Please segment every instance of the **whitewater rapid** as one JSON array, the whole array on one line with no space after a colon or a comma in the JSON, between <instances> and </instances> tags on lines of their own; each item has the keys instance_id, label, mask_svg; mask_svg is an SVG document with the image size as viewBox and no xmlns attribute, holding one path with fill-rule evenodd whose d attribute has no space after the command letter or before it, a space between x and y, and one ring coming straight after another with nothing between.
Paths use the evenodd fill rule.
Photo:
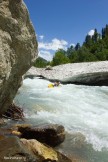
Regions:
<instances>
[{"instance_id":1,"label":"whitewater rapid","mask_svg":"<svg viewBox=\"0 0 108 162\"><path fill-rule=\"evenodd\" d=\"M19 93L16 97L15 101L24 107L25 107L25 114L29 121L35 125L37 124L52 123L62 124L65 127L66 131L70 133L79 132L85 135L86 139L88 143L92 144L94 149L100 151L103 149L108 149L108 87L102 86L104 87L96 87L77 85L70 84L64 85L59 86L61 87L49 88L48 87L49 81L44 80L42 79L36 78L34 79L25 79L23 82L23 86L20 88Z\"/></svg>"}]
</instances>

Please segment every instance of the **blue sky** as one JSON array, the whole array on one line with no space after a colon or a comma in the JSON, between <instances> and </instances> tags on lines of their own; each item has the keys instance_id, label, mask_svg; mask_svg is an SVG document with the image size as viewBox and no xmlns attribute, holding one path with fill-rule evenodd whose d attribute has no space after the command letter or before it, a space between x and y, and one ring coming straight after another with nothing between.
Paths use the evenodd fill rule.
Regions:
<instances>
[{"instance_id":1,"label":"blue sky","mask_svg":"<svg viewBox=\"0 0 108 162\"><path fill-rule=\"evenodd\" d=\"M78 42L82 44L83 41L88 32L92 33L93 35L93 29L96 28L100 32L103 26L104 27L107 23L108 25L108 0L24 0L24 1L28 8L30 15L30 17L34 26L37 36L39 47L39 55L47 59L51 60L52 56L58 48L62 48L66 49L68 47L72 44L76 44Z\"/></svg>"}]
</instances>

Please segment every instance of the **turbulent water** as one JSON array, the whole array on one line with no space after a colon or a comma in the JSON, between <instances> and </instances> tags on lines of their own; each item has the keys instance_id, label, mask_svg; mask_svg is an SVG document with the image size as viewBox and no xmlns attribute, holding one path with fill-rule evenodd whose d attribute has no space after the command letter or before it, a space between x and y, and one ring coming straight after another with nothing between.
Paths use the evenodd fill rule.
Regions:
<instances>
[{"instance_id":1,"label":"turbulent water","mask_svg":"<svg viewBox=\"0 0 108 162\"><path fill-rule=\"evenodd\" d=\"M52 88L48 88L49 81L44 80L37 78L33 79L26 79L23 81L23 85L20 89L18 94L15 99L16 102L24 107L25 114L29 122L36 125L47 123L53 123L62 124L65 128L68 134L67 141L65 142L65 146L61 146L60 150L61 149L67 149L70 154L83 154L82 157L86 157L87 161L92 162L108 162L108 87L103 86L99 87L76 85L69 84L58 87ZM76 145L74 150L73 145L73 135L79 136L85 135L85 143L82 144L81 148L77 148Z\"/></svg>"}]
</instances>

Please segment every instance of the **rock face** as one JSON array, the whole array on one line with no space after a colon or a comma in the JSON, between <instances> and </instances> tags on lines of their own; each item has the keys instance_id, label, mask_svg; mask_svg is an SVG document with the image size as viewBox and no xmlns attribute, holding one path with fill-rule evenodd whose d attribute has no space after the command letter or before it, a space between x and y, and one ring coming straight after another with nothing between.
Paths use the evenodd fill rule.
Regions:
<instances>
[{"instance_id":1,"label":"rock face","mask_svg":"<svg viewBox=\"0 0 108 162\"><path fill-rule=\"evenodd\" d=\"M25 77L30 76L32 79L33 77L34 76L40 76L51 81L57 81L57 80L61 82L62 83L71 83L75 84L92 85L100 85L98 86L104 85L108 86L108 61L102 61L98 62L94 62L78 63L77 63L61 65L53 67L53 69L52 70L48 70L37 68L32 67L27 73Z\"/></svg>"},{"instance_id":2,"label":"rock face","mask_svg":"<svg viewBox=\"0 0 108 162\"><path fill-rule=\"evenodd\" d=\"M3 137L3 135L0 139L0 161L3 162L7 161L10 162L18 161L19 162L25 162L23 161L30 162L71 162L71 160L67 158L67 157L56 151L50 147L46 146L42 144L36 140L32 140L20 139L16 137Z\"/></svg>"},{"instance_id":3,"label":"rock face","mask_svg":"<svg viewBox=\"0 0 108 162\"><path fill-rule=\"evenodd\" d=\"M33 154L28 151L22 143L17 137L9 137L7 138L5 137L1 139L0 142L0 161L2 162L9 161L7 162L12 162L16 161L21 162L27 161L28 162L35 162L37 160L37 162L39 162Z\"/></svg>"},{"instance_id":4,"label":"rock face","mask_svg":"<svg viewBox=\"0 0 108 162\"><path fill-rule=\"evenodd\" d=\"M20 86L22 80L22 76L31 66L32 62L36 59L37 53L37 43L35 33L32 25L30 21L28 12L26 7L23 1L21 0L0 0L0 114L6 110L9 105L12 101L17 91Z\"/></svg>"},{"instance_id":5,"label":"rock face","mask_svg":"<svg viewBox=\"0 0 108 162\"><path fill-rule=\"evenodd\" d=\"M29 151L34 153L36 157L40 158L39 159L39 162L73 162L69 159L64 155L56 151L50 147L46 146L42 144L36 140L32 140L34 139L30 140L22 139L21 140L26 147L27 147Z\"/></svg>"},{"instance_id":6,"label":"rock face","mask_svg":"<svg viewBox=\"0 0 108 162\"><path fill-rule=\"evenodd\" d=\"M55 146L56 146L62 143L65 139L65 131L63 126L55 124L51 124L47 125L38 127L32 127L26 126L28 127L19 126L18 128L18 132L21 132L21 138L31 139L35 139L41 142L54 147Z\"/></svg>"}]
</instances>

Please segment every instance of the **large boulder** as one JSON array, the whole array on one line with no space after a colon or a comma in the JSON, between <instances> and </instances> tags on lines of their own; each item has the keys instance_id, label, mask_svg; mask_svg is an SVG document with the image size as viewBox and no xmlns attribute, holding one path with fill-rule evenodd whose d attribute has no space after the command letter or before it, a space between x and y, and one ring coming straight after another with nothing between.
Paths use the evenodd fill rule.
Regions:
<instances>
[{"instance_id":1,"label":"large boulder","mask_svg":"<svg viewBox=\"0 0 108 162\"><path fill-rule=\"evenodd\" d=\"M66 64L53 67L53 69L51 70L45 70L45 68L36 68L32 67L25 75L25 78L29 77L32 78L38 76L40 76L53 82L56 81L60 81L60 82L65 84L69 83L85 85L98 86L108 86L108 61L100 61L98 62L92 62L76 63Z\"/></svg>"},{"instance_id":2,"label":"large boulder","mask_svg":"<svg viewBox=\"0 0 108 162\"><path fill-rule=\"evenodd\" d=\"M6 162L4 161L13 162L17 161L20 162L25 162L23 161L30 162L71 162L71 160L67 158L67 157L51 148L51 147L46 146L42 144L36 140L32 140L20 139L16 137L6 137L0 136L0 162Z\"/></svg>"},{"instance_id":3,"label":"large boulder","mask_svg":"<svg viewBox=\"0 0 108 162\"><path fill-rule=\"evenodd\" d=\"M72 162L71 159L70 159L61 153L60 153L57 151L48 146L44 145L36 140L30 139L32 140L21 139L22 142L26 148L28 148L29 151L34 153L35 155L39 160L39 162Z\"/></svg>"},{"instance_id":4,"label":"large boulder","mask_svg":"<svg viewBox=\"0 0 108 162\"><path fill-rule=\"evenodd\" d=\"M0 0L0 115L5 111L12 101L17 91L20 86L22 79L22 75L30 68L32 63L36 58L38 52L37 51L37 43L36 39L35 32L29 18L29 14L27 9L23 1L21 0Z\"/></svg>"},{"instance_id":5,"label":"large boulder","mask_svg":"<svg viewBox=\"0 0 108 162\"><path fill-rule=\"evenodd\" d=\"M34 162L32 161L36 162L35 161L39 162L38 157L36 160L36 158L33 153L32 153L26 148L22 142L20 142L19 138L15 137L2 137L0 140L0 161L3 162L7 161L10 162L16 162L14 161L22 162L26 161L27 162Z\"/></svg>"},{"instance_id":6,"label":"large boulder","mask_svg":"<svg viewBox=\"0 0 108 162\"><path fill-rule=\"evenodd\" d=\"M49 124L47 125L40 126L38 127L34 127L19 125L17 130L21 133L21 138L31 139L35 139L41 142L54 147L55 146L56 146L62 143L65 139L65 130L63 126L55 124Z\"/></svg>"}]
</instances>

